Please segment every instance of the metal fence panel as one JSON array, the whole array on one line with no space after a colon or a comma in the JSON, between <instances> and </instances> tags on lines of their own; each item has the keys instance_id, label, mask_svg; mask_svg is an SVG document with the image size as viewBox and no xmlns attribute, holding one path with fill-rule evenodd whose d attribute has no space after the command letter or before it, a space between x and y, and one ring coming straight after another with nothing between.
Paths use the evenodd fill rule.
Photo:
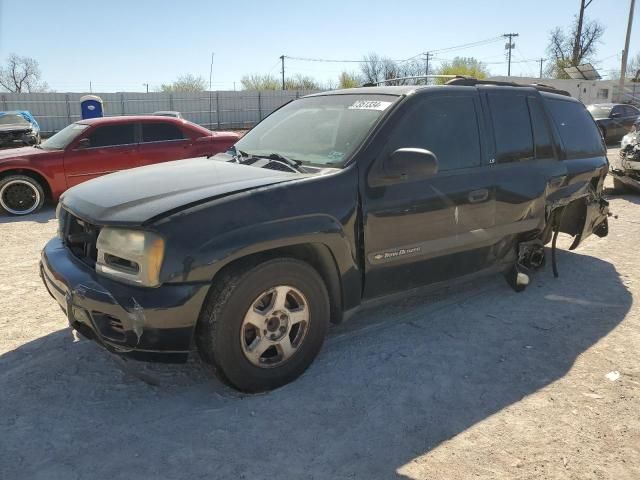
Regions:
<instances>
[{"instance_id":1,"label":"metal fence panel","mask_svg":"<svg viewBox=\"0 0 640 480\"><path fill-rule=\"evenodd\" d=\"M286 91L221 91L190 93L167 93L163 92L141 93L132 92L116 93L95 93L103 99L105 116L148 114L162 110L180 111L185 119L212 129L227 129L250 128L273 111L289 101L316 91ZM80 99L84 93L0 93L0 108L5 111L10 110L29 110L37 119L44 133L55 133L71 123L80 119Z\"/></svg>"}]
</instances>

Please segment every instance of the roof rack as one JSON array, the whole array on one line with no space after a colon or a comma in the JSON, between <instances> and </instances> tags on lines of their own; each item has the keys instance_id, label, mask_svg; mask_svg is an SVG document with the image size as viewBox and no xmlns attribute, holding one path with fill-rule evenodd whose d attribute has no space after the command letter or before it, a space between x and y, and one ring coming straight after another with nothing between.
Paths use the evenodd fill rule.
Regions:
<instances>
[{"instance_id":1,"label":"roof rack","mask_svg":"<svg viewBox=\"0 0 640 480\"><path fill-rule=\"evenodd\" d=\"M535 88L539 91L558 94L566 96L571 96L569 92L561 90L549 85L535 83L533 84L519 84L514 82L510 82L487 80L480 80L473 77L459 76L447 82L446 85L459 85L464 86L487 85L521 87L531 87Z\"/></svg>"}]
</instances>

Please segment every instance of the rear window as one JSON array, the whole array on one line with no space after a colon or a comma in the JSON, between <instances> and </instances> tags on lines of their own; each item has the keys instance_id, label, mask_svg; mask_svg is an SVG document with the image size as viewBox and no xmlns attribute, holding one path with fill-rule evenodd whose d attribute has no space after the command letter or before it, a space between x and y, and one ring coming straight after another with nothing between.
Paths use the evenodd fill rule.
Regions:
<instances>
[{"instance_id":1,"label":"rear window","mask_svg":"<svg viewBox=\"0 0 640 480\"><path fill-rule=\"evenodd\" d=\"M162 141L179 140L184 138L182 131L176 126L170 123L155 122L151 123L142 123L142 137L143 142L155 142Z\"/></svg>"},{"instance_id":2,"label":"rear window","mask_svg":"<svg viewBox=\"0 0 640 480\"><path fill-rule=\"evenodd\" d=\"M584 106L580 103L556 99L550 99L545 99L552 118L561 138L567 157L572 158L585 157L603 155L605 152L601 136L595 123Z\"/></svg>"}]
</instances>

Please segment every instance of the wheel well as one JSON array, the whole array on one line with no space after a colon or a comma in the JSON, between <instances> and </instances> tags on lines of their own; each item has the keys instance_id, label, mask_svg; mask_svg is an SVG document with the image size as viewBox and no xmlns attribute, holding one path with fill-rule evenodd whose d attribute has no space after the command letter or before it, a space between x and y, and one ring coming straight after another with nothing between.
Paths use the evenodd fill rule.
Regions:
<instances>
[{"instance_id":1,"label":"wheel well","mask_svg":"<svg viewBox=\"0 0 640 480\"><path fill-rule=\"evenodd\" d=\"M234 260L217 272L212 280L214 282L230 270L241 268L248 268L272 259L285 257L294 258L305 262L312 266L322 278L329 294L331 323L340 323L343 317L341 283L335 259L326 245L317 243L292 245L259 252Z\"/></svg>"},{"instance_id":2,"label":"wheel well","mask_svg":"<svg viewBox=\"0 0 640 480\"><path fill-rule=\"evenodd\" d=\"M26 169L13 169L0 172L0 180L13 175L20 175L27 176L37 181L41 185L45 193L45 197L48 201L52 199L52 194L50 186L48 182L45 177L38 173L32 170Z\"/></svg>"}]
</instances>

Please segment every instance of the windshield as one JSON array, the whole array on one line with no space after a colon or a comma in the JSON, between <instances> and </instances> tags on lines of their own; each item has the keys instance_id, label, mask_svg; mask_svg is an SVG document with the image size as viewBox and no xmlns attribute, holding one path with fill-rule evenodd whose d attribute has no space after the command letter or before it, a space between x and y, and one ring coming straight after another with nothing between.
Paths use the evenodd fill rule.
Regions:
<instances>
[{"instance_id":1,"label":"windshield","mask_svg":"<svg viewBox=\"0 0 640 480\"><path fill-rule=\"evenodd\" d=\"M589 111L593 118L608 118L612 108L611 106L591 105L587 107L588 112Z\"/></svg>"},{"instance_id":2,"label":"windshield","mask_svg":"<svg viewBox=\"0 0 640 480\"><path fill-rule=\"evenodd\" d=\"M290 103L271 115L244 136L236 145L237 149L251 155L268 155L276 153L306 164L322 166L342 166L362 141L382 114L398 97L386 95L355 95L332 95L304 98Z\"/></svg>"},{"instance_id":3,"label":"windshield","mask_svg":"<svg viewBox=\"0 0 640 480\"><path fill-rule=\"evenodd\" d=\"M79 135L86 129L89 128L87 124L73 123L64 128L41 144L41 148L48 150L60 150L64 149Z\"/></svg>"},{"instance_id":4,"label":"windshield","mask_svg":"<svg viewBox=\"0 0 640 480\"><path fill-rule=\"evenodd\" d=\"M23 116L16 114L6 114L0 116L0 125L11 125L15 124L26 125L31 125Z\"/></svg>"}]
</instances>

